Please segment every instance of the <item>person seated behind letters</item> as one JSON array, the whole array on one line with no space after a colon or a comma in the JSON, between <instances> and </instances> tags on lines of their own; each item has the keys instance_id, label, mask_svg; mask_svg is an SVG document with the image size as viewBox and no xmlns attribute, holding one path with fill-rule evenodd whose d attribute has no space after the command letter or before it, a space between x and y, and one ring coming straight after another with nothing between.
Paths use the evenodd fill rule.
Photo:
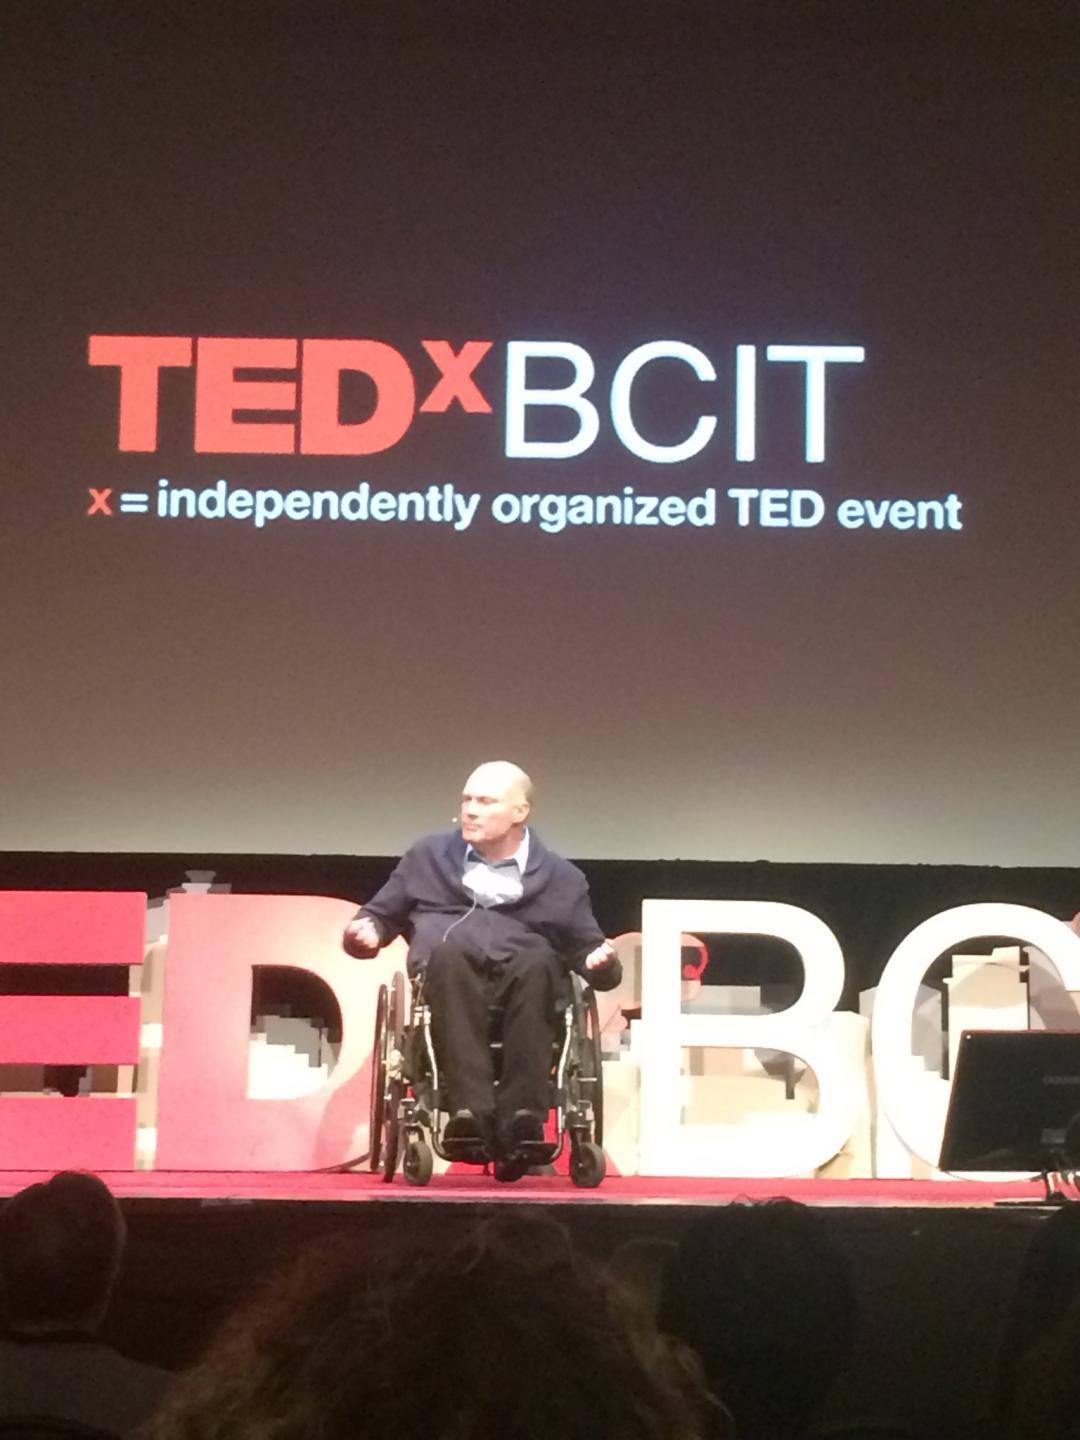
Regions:
<instances>
[{"instance_id":1,"label":"person seated behind letters","mask_svg":"<svg viewBox=\"0 0 1080 1440\"><path fill-rule=\"evenodd\" d=\"M126 1235L124 1220L112 1193L96 1175L62 1171L46 1183L33 1184L12 1197L0 1212L0 1269L6 1324L0 1343L0 1423L15 1416L75 1422L121 1436L135 1429L157 1409L173 1379L167 1372L126 1358L97 1338L120 1266Z\"/></svg>"},{"instance_id":2,"label":"person seated behind letters","mask_svg":"<svg viewBox=\"0 0 1080 1440\"><path fill-rule=\"evenodd\" d=\"M423 994L430 1008L433 1040L453 1110L443 1135L447 1141L479 1138L502 1154L543 1138L558 998L570 969L582 975L595 989L612 989L621 979L619 961L594 919L586 879L574 864L548 850L528 824L533 786L527 774L507 761L483 763L467 780L461 800L460 829L426 837L409 848L384 886L345 929L344 946L355 957L369 956L401 933L409 940L408 969L412 978L423 977ZM489 1005L504 1007L502 1075L496 1091L489 1035Z\"/></svg>"}]
</instances>

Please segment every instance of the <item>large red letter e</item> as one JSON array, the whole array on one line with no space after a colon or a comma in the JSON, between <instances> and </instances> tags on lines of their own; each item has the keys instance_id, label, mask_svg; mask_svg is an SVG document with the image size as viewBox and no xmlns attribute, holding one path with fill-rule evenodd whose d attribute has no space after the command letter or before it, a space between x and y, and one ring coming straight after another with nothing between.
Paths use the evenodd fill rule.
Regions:
<instances>
[{"instance_id":1,"label":"large red letter e","mask_svg":"<svg viewBox=\"0 0 1080 1440\"><path fill-rule=\"evenodd\" d=\"M0 891L0 964L140 966L143 962L146 894L137 892ZM3 1168L27 1170L71 1168L126 1170L134 1167L136 1122L135 1098L30 1096L0 1096L0 1152ZM139 1062L140 1002L138 996L0 995L0 1064L133 1064Z\"/></svg>"}]
</instances>

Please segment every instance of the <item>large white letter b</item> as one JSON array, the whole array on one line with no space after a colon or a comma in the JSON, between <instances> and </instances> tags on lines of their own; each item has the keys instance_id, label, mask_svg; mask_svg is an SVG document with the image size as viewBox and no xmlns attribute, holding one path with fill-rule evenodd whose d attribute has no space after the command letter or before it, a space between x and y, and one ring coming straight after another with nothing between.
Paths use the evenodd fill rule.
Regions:
<instances>
[{"instance_id":1,"label":"large white letter b","mask_svg":"<svg viewBox=\"0 0 1080 1440\"><path fill-rule=\"evenodd\" d=\"M648 1174L715 1176L791 1175L811 1172L838 1153L854 1131L859 1077L835 1035L829 1020L843 990L844 966L838 942L822 920L797 907L777 902L646 900L643 905L642 996L641 1043L631 1042L640 1062L640 1173ZM684 1046L769 1049L798 1056L816 1073L819 1087L819 1105L815 1115L796 1114L768 1124L683 1124L681 1054ZM787 940L798 952L806 975L802 994L789 1009L763 1017L681 1013L680 936L684 933L765 934Z\"/></svg>"},{"instance_id":2,"label":"large white letter b","mask_svg":"<svg viewBox=\"0 0 1080 1440\"><path fill-rule=\"evenodd\" d=\"M505 454L511 458L568 458L581 454L593 444L599 431L599 417L595 406L584 397L595 377L595 369L591 356L583 347L567 342L510 341L508 346L506 401ZM558 406L575 412L580 421L577 434L564 441L528 441L525 437L525 413L529 406ZM528 388L526 384L527 363L530 358L550 358L568 361L574 368L574 379L564 388Z\"/></svg>"}]
</instances>

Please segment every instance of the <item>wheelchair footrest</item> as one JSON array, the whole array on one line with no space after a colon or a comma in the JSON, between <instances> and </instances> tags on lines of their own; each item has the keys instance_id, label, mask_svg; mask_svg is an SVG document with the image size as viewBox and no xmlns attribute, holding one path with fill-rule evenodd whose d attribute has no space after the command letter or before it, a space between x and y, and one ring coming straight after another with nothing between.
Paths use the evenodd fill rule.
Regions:
<instances>
[{"instance_id":1,"label":"wheelchair footrest","mask_svg":"<svg viewBox=\"0 0 1080 1440\"><path fill-rule=\"evenodd\" d=\"M514 1149L514 1153L527 1159L530 1166L545 1165L551 1163L558 1152L558 1146L548 1141L527 1141L519 1143Z\"/></svg>"},{"instance_id":2,"label":"wheelchair footrest","mask_svg":"<svg viewBox=\"0 0 1080 1440\"><path fill-rule=\"evenodd\" d=\"M440 1148L445 1158L452 1162L479 1165L488 1164L499 1157L481 1142L474 1139L447 1140L443 1138ZM526 1162L529 1167L551 1165L558 1152L559 1146L546 1140L523 1142L515 1147L512 1154Z\"/></svg>"},{"instance_id":3,"label":"wheelchair footrest","mask_svg":"<svg viewBox=\"0 0 1080 1440\"><path fill-rule=\"evenodd\" d=\"M442 1138L441 1149L445 1157L453 1162L482 1165L487 1164L491 1158L488 1147L481 1141L474 1138L450 1139Z\"/></svg>"}]
</instances>

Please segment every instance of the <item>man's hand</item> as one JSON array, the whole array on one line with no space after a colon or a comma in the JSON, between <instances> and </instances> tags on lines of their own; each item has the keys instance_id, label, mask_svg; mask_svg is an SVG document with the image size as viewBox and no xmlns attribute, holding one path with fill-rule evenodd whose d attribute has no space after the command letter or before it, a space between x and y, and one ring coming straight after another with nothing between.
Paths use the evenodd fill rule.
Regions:
<instances>
[{"instance_id":1,"label":"man's hand","mask_svg":"<svg viewBox=\"0 0 1080 1440\"><path fill-rule=\"evenodd\" d=\"M588 954L585 960L586 969L593 972L609 968L616 959L616 953L613 946L606 940Z\"/></svg>"},{"instance_id":2,"label":"man's hand","mask_svg":"<svg viewBox=\"0 0 1080 1440\"><path fill-rule=\"evenodd\" d=\"M365 959L374 957L379 951L381 944L380 934L375 923L370 917L361 916L349 923L344 932L342 943L344 950L354 958Z\"/></svg>"}]
</instances>

